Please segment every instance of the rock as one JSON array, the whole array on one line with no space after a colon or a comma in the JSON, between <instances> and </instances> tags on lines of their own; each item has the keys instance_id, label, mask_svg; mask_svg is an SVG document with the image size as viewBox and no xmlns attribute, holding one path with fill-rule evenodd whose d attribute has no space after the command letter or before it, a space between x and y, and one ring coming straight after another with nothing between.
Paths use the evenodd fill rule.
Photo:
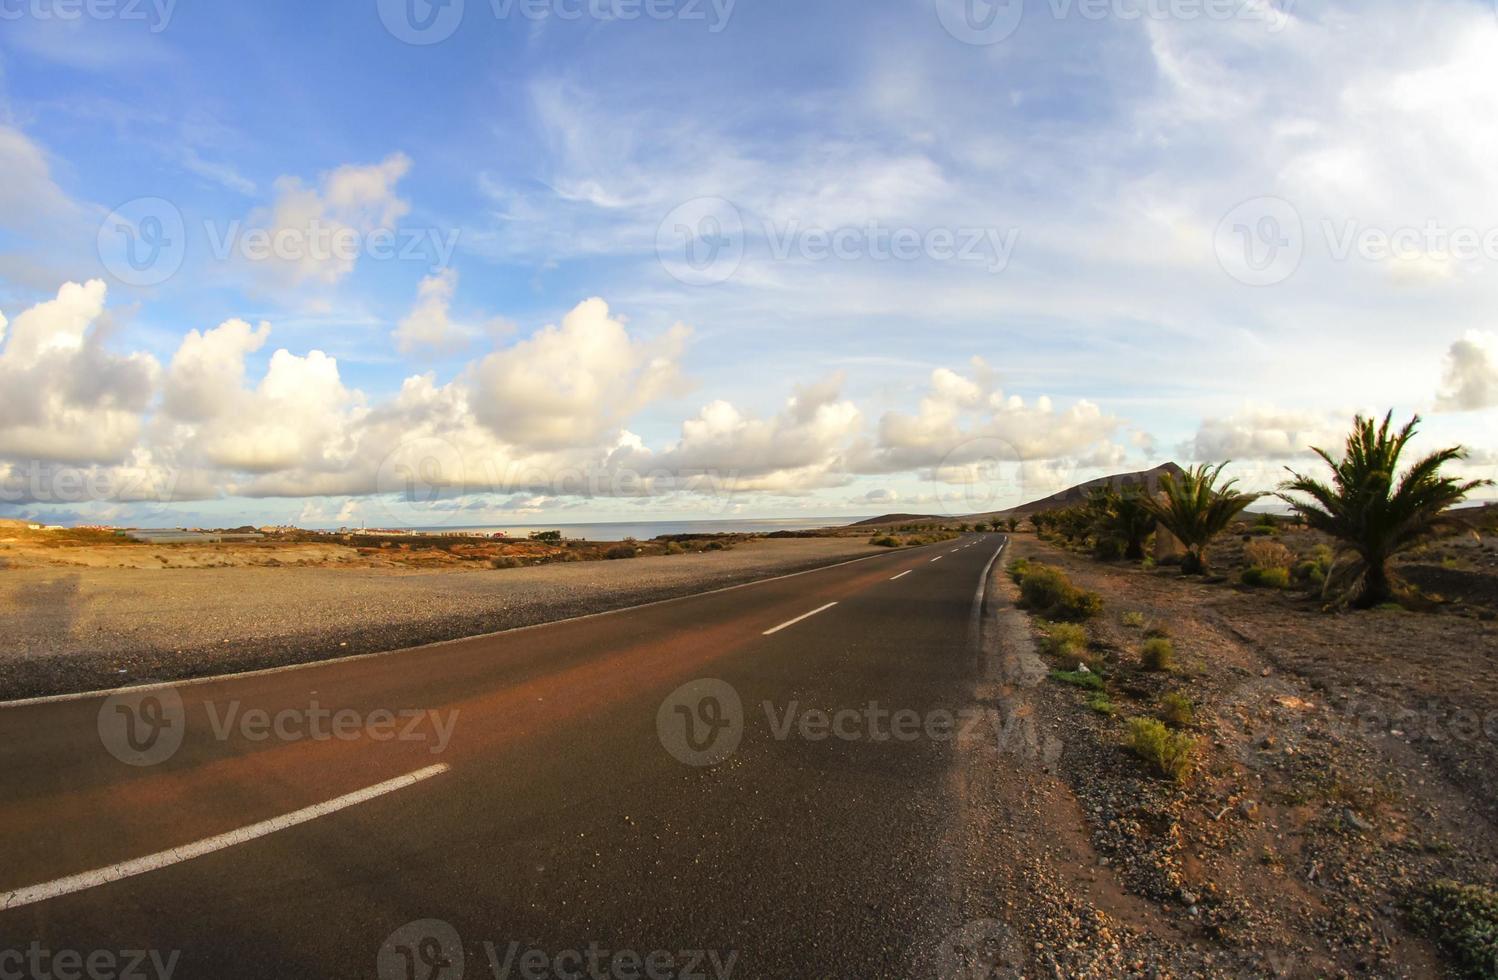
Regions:
<instances>
[{"instance_id":1,"label":"rock","mask_svg":"<svg viewBox=\"0 0 1498 980\"><path fill-rule=\"evenodd\" d=\"M1351 809L1346 808L1343 815L1345 823L1351 828L1359 832L1364 833L1371 832L1374 828L1373 824L1363 818Z\"/></svg>"},{"instance_id":2,"label":"rock","mask_svg":"<svg viewBox=\"0 0 1498 980\"><path fill-rule=\"evenodd\" d=\"M1257 817L1259 810L1259 805L1257 801L1252 799L1243 799L1238 805L1239 810L1243 817L1249 819L1253 819Z\"/></svg>"}]
</instances>

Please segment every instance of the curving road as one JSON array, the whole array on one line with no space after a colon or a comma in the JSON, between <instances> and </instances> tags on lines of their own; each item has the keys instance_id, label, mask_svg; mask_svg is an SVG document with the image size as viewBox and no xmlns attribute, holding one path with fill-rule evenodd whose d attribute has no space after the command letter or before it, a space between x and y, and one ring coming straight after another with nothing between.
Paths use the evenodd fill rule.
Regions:
<instances>
[{"instance_id":1,"label":"curving road","mask_svg":"<svg viewBox=\"0 0 1498 980\"><path fill-rule=\"evenodd\" d=\"M377 977L381 980L453 980L458 977L916 977L943 973L944 938L959 928L949 890L957 736L974 737L987 721L972 706L977 612L1002 535L968 535L958 540L630 610L388 654L169 687L0 705L0 979L48 975L212 978Z\"/></svg>"}]
</instances>

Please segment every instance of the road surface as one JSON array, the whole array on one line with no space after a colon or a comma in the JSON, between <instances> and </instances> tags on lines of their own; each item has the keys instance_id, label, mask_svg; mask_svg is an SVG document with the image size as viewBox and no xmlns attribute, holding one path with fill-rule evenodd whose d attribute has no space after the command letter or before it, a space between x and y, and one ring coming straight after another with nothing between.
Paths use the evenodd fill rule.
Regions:
<instances>
[{"instance_id":1,"label":"road surface","mask_svg":"<svg viewBox=\"0 0 1498 980\"><path fill-rule=\"evenodd\" d=\"M636 609L394 653L147 690L0 706L0 979L35 974L227 978L356 977L408 980L466 977L936 977L955 921L948 886L958 734L974 737L982 721L971 705L976 611L1002 535L967 535L961 539Z\"/></svg>"}]
</instances>

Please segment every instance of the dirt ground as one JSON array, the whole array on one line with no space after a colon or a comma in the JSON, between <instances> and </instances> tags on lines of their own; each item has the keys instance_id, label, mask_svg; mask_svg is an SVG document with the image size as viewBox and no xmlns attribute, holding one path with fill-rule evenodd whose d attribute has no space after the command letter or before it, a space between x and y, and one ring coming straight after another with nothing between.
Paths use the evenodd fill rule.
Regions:
<instances>
[{"instance_id":1,"label":"dirt ground","mask_svg":"<svg viewBox=\"0 0 1498 980\"><path fill-rule=\"evenodd\" d=\"M1329 615L1313 597L1182 576L1178 570L1101 562L1020 533L1007 554L1060 566L1078 586L1103 595L1105 612L1088 626L1091 642L1085 656L1107 679L1111 716L1089 707L1091 692L1053 680L1020 682L1013 666L992 687L991 697L1008 706L992 760L1026 804L1040 845L1025 854L1030 869L1007 868L989 875L998 912L1020 894L1039 914L1004 918L1042 973L1069 976L1444 976L1449 963L1409 922L1407 903L1423 884L1442 877L1491 886L1498 849L1498 680L1498 626L1483 598L1492 594L1490 551L1480 542L1447 542L1405 569L1429 594L1443 575L1446 604L1419 613L1393 609ZM1183 784L1152 775L1124 746L1127 718L1156 715L1167 691L1189 697L1195 718L1179 727L1196 740L1196 764ZM1034 651L1035 626L1012 608L999 661L1038 657L1041 673L1079 666ZM1170 635L1178 662L1171 672L1144 671L1138 653L1149 629ZM1212 554L1220 572L1235 572L1239 542L1227 542ZM1001 824L1024 824L1022 809L985 819ZM1015 586L1003 577L1000 599L1014 600Z\"/></svg>"}]
</instances>

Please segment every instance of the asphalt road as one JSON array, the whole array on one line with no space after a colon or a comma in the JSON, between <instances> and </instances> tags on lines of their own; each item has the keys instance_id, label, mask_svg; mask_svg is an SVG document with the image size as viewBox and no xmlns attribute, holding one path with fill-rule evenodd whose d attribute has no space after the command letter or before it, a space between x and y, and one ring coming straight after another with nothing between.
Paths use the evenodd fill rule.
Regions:
<instances>
[{"instance_id":1,"label":"asphalt road","mask_svg":"<svg viewBox=\"0 0 1498 980\"><path fill-rule=\"evenodd\" d=\"M920 977L942 973L940 942L956 928L948 887L957 735L981 725L973 709L975 602L1002 535L969 535L959 540L631 610L372 657L149 690L0 706L0 976L129 976L203 978L377 977L381 980L453 980L457 977Z\"/></svg>"}]
</instances>

